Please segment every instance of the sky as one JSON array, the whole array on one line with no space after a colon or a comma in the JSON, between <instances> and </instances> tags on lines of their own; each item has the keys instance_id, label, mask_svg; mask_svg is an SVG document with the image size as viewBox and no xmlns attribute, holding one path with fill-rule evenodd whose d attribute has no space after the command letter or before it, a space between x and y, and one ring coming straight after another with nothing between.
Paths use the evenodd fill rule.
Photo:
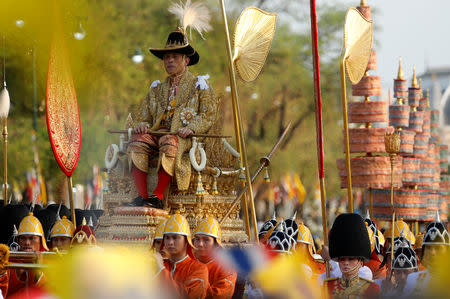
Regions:
<instances>
[{"instance_id":1,"label":"sky","mask_svg":"<svg viewBox=\"0 0 450 299\"><path fill-rule=\"evenodd\" d=\"M374 25L380 27L374 36L378 43L374 48L377 52L378 60L378 70L371 73L381 76L383 88L386 93L388 88L393 89L393 78L397 75L398 59L401 55L405 78L411 79L414 64L418 75L424 72L426 68L445 67L450 67L450 36L447 35L450 28L450 0L434 0L430 1L416 0L366 0L366 4L377 10L376 14L372 16ZM327 0L326 3L341 3L347 6L358 6L360 2L355 0ZM316 0L316 6L323 4L326 0Z\"/></svg>"}]
</instances>

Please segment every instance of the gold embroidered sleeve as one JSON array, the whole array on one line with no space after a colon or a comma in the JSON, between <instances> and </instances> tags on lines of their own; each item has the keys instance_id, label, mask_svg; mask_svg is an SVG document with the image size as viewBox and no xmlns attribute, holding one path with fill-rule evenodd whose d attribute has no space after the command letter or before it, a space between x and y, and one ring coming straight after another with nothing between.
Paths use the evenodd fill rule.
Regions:
<instances>
[{"instance_id":1,"label":"gold embroidered sleeve","mask_svg":"<svg viewBox=\"0 0 450 299\"><path fill-rule=\"evenodd\" d=\"M135 113L135 126L137 126L141 124L146 124L151 126L153 121L152 116L157 105L156 104L156 88L151 88L139 106L137 111Z\"/></svg>"},{"instance_id":2,"label":"gold embroidered sleeve","mask_svg":"<svg viewBox=\"0 0 450 299\"><path fill-rule=\"evenodd\" d=\"M189 123L187 127L195 132L195 133L200 134L204 133L209 130L209 129L213 124L216 119L217 111L217 100L211 87L207 89L203 90L200 89L198 93L199 107L197 114L194 119L194 120Z\"/></svg>"}]
</instances>

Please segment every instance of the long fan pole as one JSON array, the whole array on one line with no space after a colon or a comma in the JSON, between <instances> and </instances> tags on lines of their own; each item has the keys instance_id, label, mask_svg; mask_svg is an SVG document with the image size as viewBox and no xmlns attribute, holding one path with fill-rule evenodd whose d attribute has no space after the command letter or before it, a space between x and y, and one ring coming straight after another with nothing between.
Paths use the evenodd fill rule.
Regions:
<instances>
[{"instance_id":1,"label":"long fan pole","mask_svg":"<svg viewBox=\"0 0 450 299\"><path fill-rule=\"evenodd\" d=\"M354 211L353 206L353 197L352 190L351 171L350 156L349 139L348 124L347 105L346 85L345 66L345 55L344 53L341 58L340 67L341 84L342 102L343 118L344 126L345 148L346 166L347 182L348 204L348 210L351 214ZM345 53L345 48L343 52Z\"/></svg>"},{"instance_id":2,"label":"long fan pole","mask_svg":"<svg viewBox=\"0 0 450 299\"><path fill-rule=\"evenodd\" d=\"M391 174L391 184L390 197L390 201L392 213L392 226L391 237L391 246L390 259L391 257L390 266L390 275L392 275L392 269L394 254L394 232L395 218L396 212L395 214L394 199L394 181L393 183L394 175L394 164L395 154L390 154Z\"/></svg>"},{"instance_id":3,"label":"long fan pole","mask_svg":"<svg viewBox=\"0 0 450 299\"><path fill-rule=\"evenodd\" d=\"M7 145L8 145L7 141L8 137L7 124L7 114L3 119L3 128L2 132L3 138L3 149L4 177L3 188L4 186L3 195L3 202L4 206L6 206L8 201L8 186L7 179L8 175L7 166ZM3 84L5 89L6 87L6 70L5 63L6 59L5 46L5 36L3 36Z\"/></svg>"},{"instance_id":4,"label":"long fan pole","mask_svg":"<svg viewBox=\"0 0 450 299\"><path fill-rule=\"evenodd\" d=\"M68 183L69 195L70 209L72 220L73 223L76 228L77 225L75 213L74 201L73 196L73 189L72 176L68 176Z\"/></svg>"},{"instance_id":5,"label":"long fan pole","mask_svg":"<svg viewBox=\"0 0 450 299\"><path fill-rule=\"evenodd\" d=\"M240 112L237 89L236 76L234 66L232 62L232 52L226 13L225 9L224 0L220 0L220 2L226 38L226 43L229 72L230 73L231 89L233 112L237 146L240 154L240 164L241 168L244 168L245 177L248 188L248 200L250 204L250 210L252 219L253 229L254 241L258 243L258 236L256 216L250 172L247 161L246 148L243 135L243 131ZM246 208L246 202L243 198L244 207L245 211L249 211ZM246 220L247 222L248 216Z\"/></svg>"},{"instance_id":6,"label":"long fan pole","mask_svg":"<svg viewBox=\"0 0 450 299\"><path fill-rule=\"evenodd\" d=\"M8 198L8 192L7 173L8 175L7 166L7 147L8 142L7 119L6 115L3 119L3 129L2 133L3 137L3 160L4 166L4 180L3 184L4 188L3 193L4 202L4 206L8 205L7 204Z\"/></svg>"},{"instance_id":7,"label":"long fan pole","mask_svg":"<svg viewBox=\"0 0 450 299\"><path fill-rule=\"evenodd\" d=\"M325 182L324 177L324 160L323 137L322 108L321 100L320 77L319 61L318 42L318 38L317 17L315 0L310 0L310 16L311 24L312 46L313 65L314 75L314 86L315 104L316 126L317 153L318 157L318 169L320 188L322 217L323 235L324 245L328 247L327 211L326 210ZM327 261L326 266L326 274L328 278L330 274L329 264Z\"/></svg>"}]
</instances>

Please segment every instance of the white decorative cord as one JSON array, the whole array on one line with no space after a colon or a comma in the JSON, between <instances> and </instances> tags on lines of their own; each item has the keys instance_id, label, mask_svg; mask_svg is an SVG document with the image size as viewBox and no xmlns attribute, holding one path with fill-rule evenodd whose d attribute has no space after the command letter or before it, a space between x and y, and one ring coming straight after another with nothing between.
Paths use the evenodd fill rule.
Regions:
<instances>
[{"instance_id":1,"label":"white decorative cord","mask_svg":"<svg viewBox=\"0 0 450 299\"><path fill-rule=\"evenodd\" d=\"M193 137L192 140L192 146L189 152L190 161L192 165L197 172L200 172L205 168L207 160L205 151L203 148L203 144L201 143L197 143L196 138L197 137ZM201 159L199 165L197 162L195 155L195 153L197 149L199 150Z\"/></svg>"},{"instance_id":2,"label":"white decorative cord","mask_svg":"<svg viewBox=\"0 0 450 299\"><path fill-rule=\"evenodd\" d=\"M107 147L105 157L105 165L108 170L111 170L116 164L118 160L118 156L119 148L116 144L112 144ZM109 159L109 155L111 152L112 150L112 155L111 159Z\"/></svg>"}]
</instances>

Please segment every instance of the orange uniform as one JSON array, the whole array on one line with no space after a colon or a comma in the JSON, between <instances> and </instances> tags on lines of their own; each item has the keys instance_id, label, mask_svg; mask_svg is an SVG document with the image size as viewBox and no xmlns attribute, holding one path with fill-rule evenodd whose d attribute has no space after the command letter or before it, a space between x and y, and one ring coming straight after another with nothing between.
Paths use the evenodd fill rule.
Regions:
<instances>
[{"instance_id":1,"label":"orange uniform","mask_svg":"<svg viewBox=\"0 0 450 299\"><path fill-rule=\"evenodd\" d=\"M346 282L342 277L338 278L334 278L326 279L325 282L326 289L328 292L329 298L340 298L344 299L357 298L376 298L379 294L380 290L378 285L372 281L367 279L361 278L358 275Z\"/></svg>"},{"instance_id":2,"label":"orange uniform","mask_svg":"<svg viewBox=\"0 0 450 299\"><path fill-rule=\"evenodd\" d=\"M206 264L208 269L209 283L209 287L207 291L207 298L222 299L231 298L234 292L237 275L236 271L225 269L218 263L214 260L212 260Z\"/></svg>"},{"instance_id":3,"label":"orange uniform","mask_svg":"<svg viewBox=\"0 0 450 299\"><path fill-rule=\"evenodd\" d=\"M373 251L371 257L370 261L366 263L364 263L364 266L367 266L372 272L373 276L373 280L377 279L381 279L386 277L386 267L382 267L380 270L380 266L382 262L379 260L378 256L375 251Z\"/></svg>"},{"instance_id":4,"label":"orange uniform","mask_svg":"<svg viewBox=\"0 0 450 299\"><path fill-rule=\"evenodd\" d=\"M17 273L15 269L8 269L4 275L0 276L0 288L4 297L6 298L27 287L40 287L44 284L45 278L43 272L37 277L35 277L35 273L31 270L28 270L23 273L22 277L19 278ZM27 284L27 276L29 281L32 281L32 283L28 282Z\"/></svg>"},{"instance_id":5,"label":"orange uniform","mask_svg":"<svg viewBox=\"0 0 450 299\"><path fill-rule=\"evenodd\" d=\"M312 271L314 275L319 275L326 272L326 266L325 262L321 260L317 260L313 257L311 255L307 255L308 261L308 263L307 263L311 268Z\"/></svg>"},{"instance_id":6,"label":"orange uniform","mask_svg":"<svg viewBox=\"0 0 450 299\"><path fill-rule=\"evenodd\" d=\"M187 255L182 259L180 261L174 262L169 259L164 261L165 269L163 269L159 275L164 280L169 280L165 282L173 285L178 295L183 298L206 298L207 290L209 286L208 273L208 269L206 265Z\"/></svg>"},{"instance_id":7,"label":"orange uniform","mask_svg":"<svg viewBox=\"0 0 450 299\"><path fill-rule=\"evenodd\" d=\"M0 291L5 298L8 290L9 282L9 271L5 270L4 273L0 274Z\"/></svg>"}]
</instances>

